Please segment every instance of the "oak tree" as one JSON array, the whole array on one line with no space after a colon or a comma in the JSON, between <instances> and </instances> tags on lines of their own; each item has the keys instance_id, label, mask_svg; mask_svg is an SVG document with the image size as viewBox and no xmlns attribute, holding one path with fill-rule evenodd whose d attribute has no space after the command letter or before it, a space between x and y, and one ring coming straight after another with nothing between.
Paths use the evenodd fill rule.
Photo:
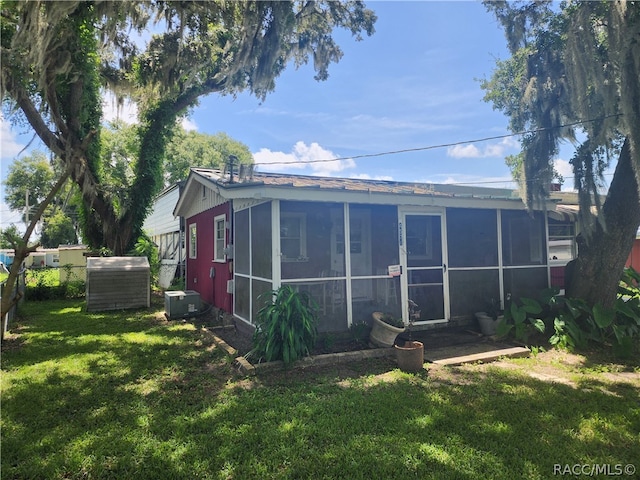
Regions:
<instances>
[{"instance_id":1,"label":"oak tree","mask_svg":"<svg viewBox=\"0 0 640 480\"><path fill-rule=\"evenodd\" d=\"M202 96L214 93L230 95L246 90L261 99L274 89L277 76L292 63L296 67L312 60L317 80L327 80L329 64L340 60L342 52L332 35L336 28L346 29L357 39L374 32L375 14L360 1L282 1L230 2L221 0L197 1L96 1L74 0L55 2L33 0L28 2L3 2L0 7L0 93L16 119L26 121L61 163L63 175L67 175L80 187L84 208L83 238L92 246L106 246L118 255L128 251L137 237L154 196L162 185L162 159L177 119L195 105ZM101 157L102 97L105 89L115 92L119 99L130 98L138 105L139 124L136 130L139 146L130 189L116 198L102 183L105 159ZM24 244L15 255L29 254L26 244L32 229L28 229ZM2 315L8 306L3 296Z\"/></svg>"},{"instance_id":2,"label":"oak tree","mask_svg":"<svg viewBox=\"0 0 640 480\"><path fill-rule=\"evenodd\" d=\"M546 197L553 172L553 161L558 152L560 142L569 141L575 145L575 153L571 161L579 197L582 232L578 237L579 254L567 269L567 295L583 299L590 305L612 306L622 271L640 223L639 181L640 171L640 2L616 0L608 2L570 1L559 4L547 1L513 2L485 2L486 6L503 25L511 55L507 60L499 61L492 77L483 83L487 100L509 117L512 132L523 132L520 183L524 200L529 206ZM616 166L604 202L600 201L604 183L603 173L614 162Z\"/></svg>"}]
</instances>

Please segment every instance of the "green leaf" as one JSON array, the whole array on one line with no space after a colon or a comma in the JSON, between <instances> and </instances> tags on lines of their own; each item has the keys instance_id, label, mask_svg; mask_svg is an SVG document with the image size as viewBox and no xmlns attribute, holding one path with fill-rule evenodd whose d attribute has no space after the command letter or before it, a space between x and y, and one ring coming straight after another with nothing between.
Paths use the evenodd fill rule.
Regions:
<instances>
[{"instance_id":1,"label":"green leaf","mask_svg":"<svg viewBox=\"0 0 640 480\"><path fill-rule=\"evenodd\" d=\"M512 303L510 308L512 319L513 317L514 322L516 325L521 324L525 321L526 317L526 311L518 307L515 303Z\"/></svg>"},{"instance_id":2,"label":"green leaf","mask_svg":"<svg viewBox=\"0 0 640 480\"><path fill-rule=\"evenodd\" d=\"M539 332L544 333L545 329L545 325L542 319L533 319L532 318L531 323L535 329L536 328Z\"/></svg>"},{"instance_id":3,"label":"green leaf","mask_svg":"<svg viewBox=\"0 0 640 480\"><path fill-rule=\"evenodd\" d=\"M500 337L504 337L508 335L512 329L513 328L513 324L509 324L504 321L504 320L500 322L499 322L497 326L496 327L496 335Z\"/></svg>"},{"instance_id":4,"label":"green leaf","mask_svg":"<svg viewBox=\"0 0 640 480\"><path fill-rule=\"evenodd\" d=\"M535 300L527 298L521 298L521 300L523 304L522 309L527 313L536 314L540 314L538 313L542 312L542 308L540 304Z\"/></svg>"},{"instance_id":5,"label":"green leaf","mask_svg":"<svg viewBox=\"0 0 640 480\"><path fill-rule=\"evenodd\" d=\"M597 326L602 329L605 329L611 325L615 317L615 311L612 309L604 307L600 304L596 304L593 308L593 318Z\"/></svg>"}]
</instances>

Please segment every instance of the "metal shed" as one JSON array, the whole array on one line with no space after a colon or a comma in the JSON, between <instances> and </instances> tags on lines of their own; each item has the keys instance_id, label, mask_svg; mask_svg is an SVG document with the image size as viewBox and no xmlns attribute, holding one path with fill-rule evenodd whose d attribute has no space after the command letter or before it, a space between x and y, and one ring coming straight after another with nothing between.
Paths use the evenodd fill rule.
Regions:
<instances>
[{"instance_id":1,"label":"metal shed","mask_svg":"<svg viewBox=\"0 0 640 480\"><path fill-rule=\"evenodd\" d=\"M87 264L86 299L88 311L99 311L125 309L144 307L150 307L150 267L146 257L88 257Z\"/></svg>"}]
</instances>

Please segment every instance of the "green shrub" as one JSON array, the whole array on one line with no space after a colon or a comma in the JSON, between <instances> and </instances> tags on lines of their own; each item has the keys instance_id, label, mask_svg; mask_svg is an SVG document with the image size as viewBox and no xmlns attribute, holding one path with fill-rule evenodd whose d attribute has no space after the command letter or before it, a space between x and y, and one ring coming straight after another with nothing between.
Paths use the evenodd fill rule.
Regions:
<instances>
[{"instance_id":1,"label":"green shrub","mask_svg":"<svg viewBox=\"0 0 640 480\"><path fill-rule=\"evenodd\" d=\"M367 322L363 321L359 321L352 324L350 328L350 332L352 337L354 341L365 346L368 342L371 328Z\"/></svg>"},{"instance_id":2,"label":"green shrub","mask_svg":"<svg viewBox=\"0 0 640 480\"><path fill-rule=\"evenodd\" d=\"M307 292L299 292L289 285L283 285L278 290L267 292L259 297L259 299L267 299L267 304L258 311L256 329L253 338L254 347L249 356L268 361L282 360L287 366L301 357L307 356L314 346L317 336L317 325L318 307L316 302L311 298Z\"/></svg>"},{"instance_id":3,"label":"green shrub","mask_svg":"<svg viewBox=\"0 0 640 480\"><path fill-rule=\"evenodd\" d=\"M527 298L510 301L504 313L504 319L498 326L497 333L502 336L514 335L516 339L526 342L531 334L537 331L543 333L547 327L552 328L554 333L548 340L551 345L568 350L583 349L594 344L612 348L615 354L621 357L630 357L640 335L640 274L631 268L626 268L622 275L616 301L613 308L606 308L601 305L589 306L584 300L559 296L557 289L546 289L541 293L539 301Z\"/></svg>"},{"instance_id":4,"label":"green shrub","mask_svg":"<svg viewBox=\"0 0 640 480\"><path fill-rule=\"evenodd\" d=\"M617 356L626 357L631 355L634 346L634 342L640 335L640 290L638 286L640 279L640 274L631 268L627 268L623 273L619 287L616 301L613 308L606 308L601 305L590 306L580 299L563 298L558 300L561 307L553 320L555 334L550 339L551 344L565 349L585 348L590 343L594 343L612 347Z\"/></svg>"},{"instance_id":5,"label":"green shrub","mask_svg":"<svg viewBox=\"0 0 640 480\"><path fill-rule=\"evenodd\" d=\"M32 301L43 301L47 300L80 298L85 295L85 282L81 280L71 280L60 282L60 269L56 268L45 268L47 269L27 270L26 278L25 299ZM63 278L73 278L69 274Z\"/></svg>"},{"instance_id":6,"label":"green shrub","mask_svg":"<svg viewBox=\"0 0 640 480\"><path fill-rule=\"evenodd\" d=\"M544 333L546 324L542 321L544 308L539 301L532 299L523 297L517 300L510 301L504 312L504 318L498 325L497 330L497 334L501 336L507 335L513 331L515 338L524 342L526 342L531 334L536 331Z\"/></svg>"}]
</instances>

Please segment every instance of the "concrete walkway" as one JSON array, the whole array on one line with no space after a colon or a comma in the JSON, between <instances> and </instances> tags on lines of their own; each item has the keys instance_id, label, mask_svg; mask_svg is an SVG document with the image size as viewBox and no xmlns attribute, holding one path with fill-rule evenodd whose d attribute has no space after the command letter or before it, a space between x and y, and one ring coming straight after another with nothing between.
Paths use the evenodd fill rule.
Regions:
<instances>
[{"instance_id":1,"label":"concrete walkway","mask_svg":"<svg viewBox=\"0 0 640 480\"><path fill-rule=\"evenodd\" d=\"M441 365L458 365L466 363L489 362L505 357L528 357L530 353L529 349L507 341L499 341L492 337L484 336L477 332L465 329L445 329L441 331L431 330L413 332L412 338L423 342L425 346L425 361Z\"/></svg>"}]
</instances>

